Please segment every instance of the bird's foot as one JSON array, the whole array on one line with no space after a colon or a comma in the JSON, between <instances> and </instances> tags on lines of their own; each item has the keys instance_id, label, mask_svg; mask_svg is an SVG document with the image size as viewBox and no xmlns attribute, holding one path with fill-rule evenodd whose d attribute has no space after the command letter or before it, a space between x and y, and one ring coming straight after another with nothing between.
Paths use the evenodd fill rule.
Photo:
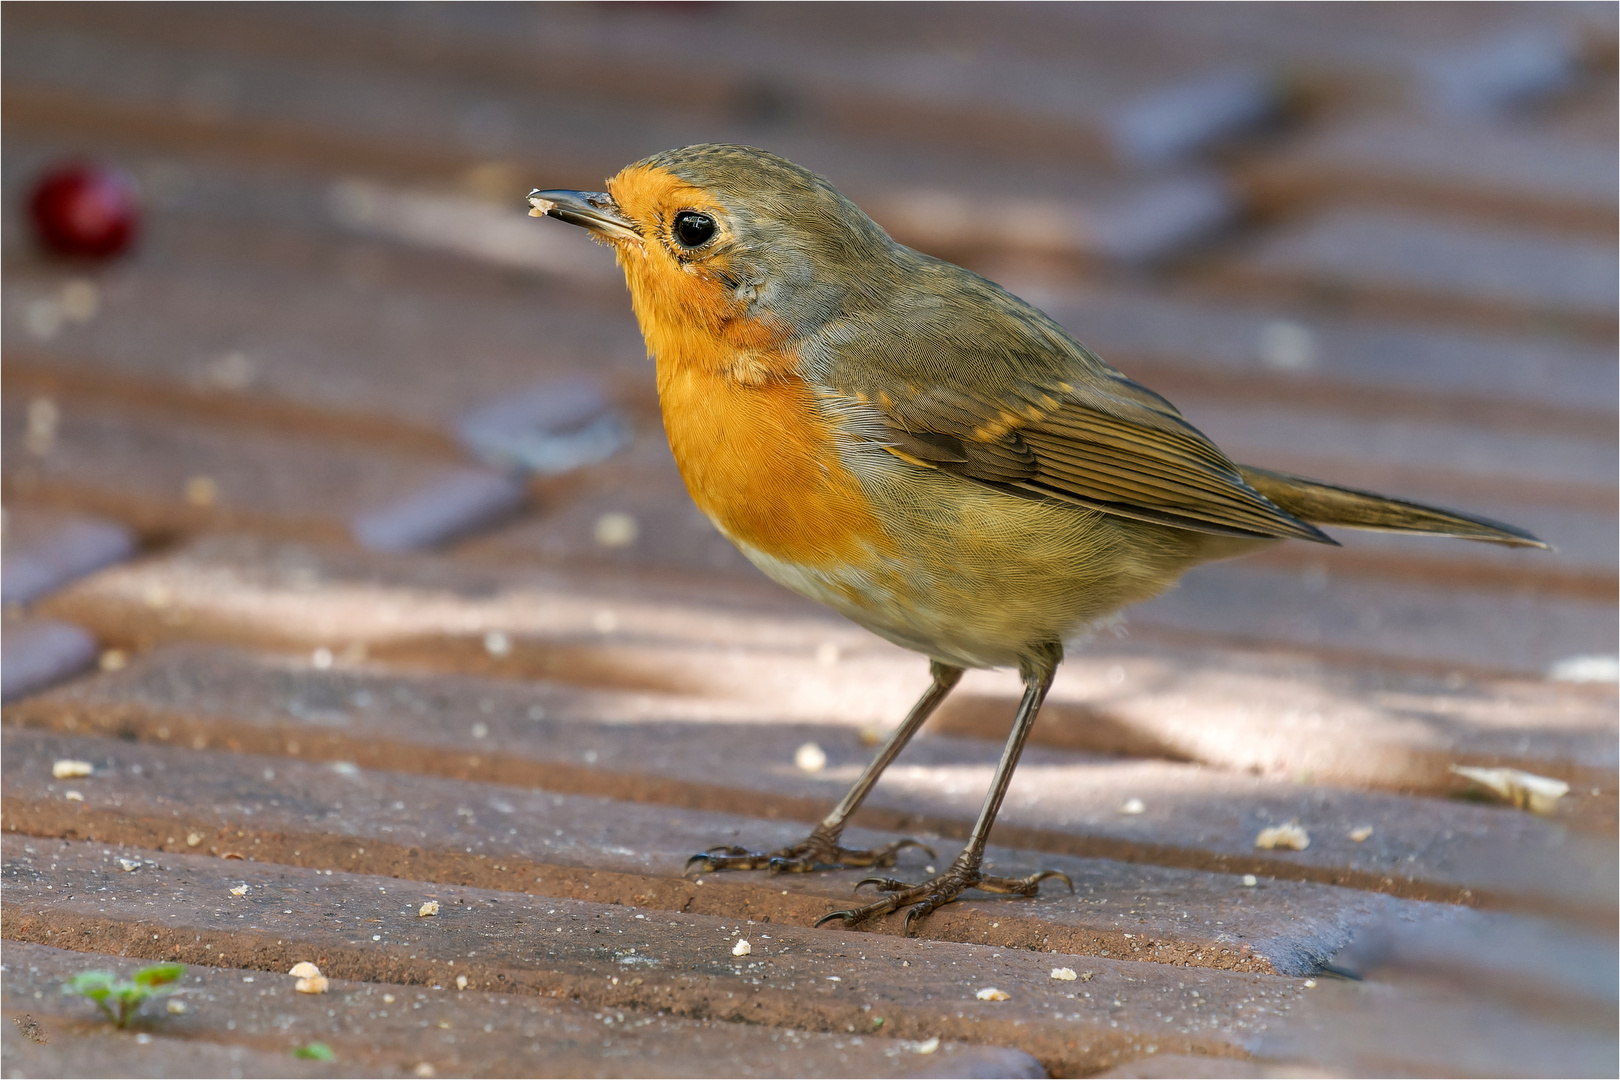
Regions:
<instances>
[{"instance_id":1,"label":"bird's foot","mask_svg":"<svg viewBox=\"0 0 1620 1080\"><path fill-rule=\"evenodd\" d=\"M892 867L899 851L913 847L920 849L935 858L933 850L917 840L906 838L872 849L846 849L839 844L840 833L818 826L806 839L794 845L771 852L757 852L735 845L718 846L692 856L686 866L686 875L727 870L749 870L766 869L773 875L784 872L800 873L845 867Z\"/></svg>"},{"instance_id":2,"label":"bird's foot","mask_svg":"<svg viewBox=\"0 0 1620 1080\"><path fill-rule=\"evenodd\" d=\"M1008 878L985 875L977 866L965 866L958 864L933 879L915 885L888 878L868 878L857 884L856 888L870 884L886 895L873 903L851 909L832 912L817 921L818 926L835 919L842 919L846 927L852 927L872 918L885 915L907 905L904 931L909 936L915 923L941 906L955 900L968 889L1030 897L1037 895L1040 882L1051 877L1061 880L1074 892L1072 880L1060 871L1046 870L1021 878Z\"/></svg>"}]
</instances>

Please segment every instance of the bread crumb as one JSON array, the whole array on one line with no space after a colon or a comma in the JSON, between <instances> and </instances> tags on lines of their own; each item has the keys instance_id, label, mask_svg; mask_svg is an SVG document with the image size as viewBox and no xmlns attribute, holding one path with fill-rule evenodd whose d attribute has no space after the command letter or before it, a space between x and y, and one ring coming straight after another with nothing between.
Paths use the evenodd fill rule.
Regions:
<instances>
[{"instance_id":1,"label":"bread crumb","mask_svg":"<svg viewBox=\"0 0 1620 1080\"><path fill-rule=\"evenodd\" d=\"M1245 874L1242 878L1242 885L1251 888L1258 886L1258 878L1252 874Z\"/></svg>"},{"instance_id":2,"label":"bread crumb","mask_svg":"<svg viewBox=\"0 0 1620 1080\"><path fill-rule=\"evenodd\" d=\"M458 975L455 980L455 984L458 990L464 990L467 988L469 981L466 975Z\"/></svg>"},{"instance_id":3,"label":"bread crumb","mask_svg":"<svg viewBox=\"0 0 1620 1080\"><path fill-rule=\"evenodd\" d=\"M241 896L245 896L249 890L249 887L245 884L244 884L231 888L230 891L231 895L240 897Z\"/></svg>"},{"instance_id":4,"label":"bread crumb","mask_svg":"<svg viewBox=\"0 0 1620 1080\"><path fill-rule=\"evenodd\" d=\"M987 1001L1004 1001L1010 999L1010 995L1005 992L993 987L989 987L979 990L975 995L978 1000Z\"/></svg>"},{"instance_id":5,"label":"bread crumb","mask_svg":"<svg viewBox=\"0 0 1620 1080\"><path fill-rule=\"evenodd\" d=\"M1078 977L1077 973L1073 968L1062 967L1052 969L1050 976L1053 979L1065 981L1075 981Z\"/></svg>"},{"instance_id":6,"label":"bread crumb","mask_svg":"<svg viewBox=\"0 0 1620 1080\"><path fill-rule=\"evenodd\" d=\"M1144 802L1139 798L1129 798L1119 808L1119 813L1130 815L1139 815L1144 813L1146 808Z\"/></svg>"},{"instance_id":7,"label":"bread crumb","mask_svg":"<svg viewBox=\"0 0 1620 1080\"><path fill-rule=\"evenodd\" d=\"M797 749L794 756L794 765L803 772L813 773L821 771L826 765L827 758L823 749L813 742L807 742Z\"/></svg>"},{"instance_id":8,"label":"bread crumb","mask_svg":"<svg viewBox=\"0 0 1620 1080\"><path fill-rule=\"evenodd\" d=\"M430 900L423 903L418 910L418 917L428 917L435 916L439 913L440 907L439 902L435 900Z\"/></svg>"},{"instance_id":9,"label":"bread crumb","mask_svg":"<svg viewBox=\"0 0 1620 1080\"><path fill-rule=\"evenodd\" d=\"M290 975L300 978L311 978L321 975L319 968L313 963L306 961L301 961L293 966L289 971Z\"/></svg>"},{"instance_id":10,"label":"bread crumb","mask_svg":"<svg viewBox=\"0 0 1620 1080\"><path fill-rule=\"evenodd\" d=\"M295 984L295 990L300 993L311 994L321 994L327 992L329 985L328 979L321 975L317 974L311 977L300 977Z\"/></svg>"},{"instance_id":11,"label":"bread crumb","mask_svg":"<svg viewBox=\"0 0 1620 1080\"><path fill-rule=\"evenodd\" d=\"M1554 814L1558 802L1569 790L1569 785L1562 781L1510 768L1483 768L1452 765L1450 771L1475 782L1495 792L1518 808L1542 815Z\"/></svg>"},{"instance_id":12,"label":"bread crumb","mask_svg":"<svg viewBox=\"0 0 1620 1080\"><path fill-rule=\"evenodd\" d=\"M936 1036L924 1041L918 1042L913 1044L913 1048L916 1053L926 1055L935 1053L938 1049L940 1045L940 1039Z\"/></svg>"},{"instance_id":13,"label":"bread crumb","mask_svg":"<svg viewBox=\"0 0 1620 1080\"><path fill-rule=\"evenodd\" d=\"M751 944L745 939L739 939L732 948L732 955L740 957L749 955L751 952Z\"/></svg>"},{"instance_id":14,"label":"bread crumb","mask_svg":"<svg viewBox=\"0 0 1620 1080\"><path fill-rule=\"evenodd\" d=\"M53 777L58 779L79 778L91 776L94 770L93 765L88 762L72 759L64 759L54 762L52 769Z\"/></svg>"},{"instance_id":15,"label":"bread crumb","mask_svg":"<svg viewBox=\"0 0 1620 1080\"><path fill-rule=\"evenodd\" d=\"M1295 821L1283 825L1266 828L1259 833L1254 843L1255 847L1265 849L1287 848L1294 850L1304 850L1310 845L1310 839L1306 830Z\"/></svg>"},{"instance_id":16,"label":"bread crumb","mask_svg":"<svg viewBox=\"0 0 1620 1080\"><path fill-rule=\"evenodd\" d=\"M1374 830L1373 826L1362 826L1351 830L1347 836L1354 842L1359 843L1363 842L1373 834Z\"/></svg>"},{"instance_id":17,"label":"bread crumb","mask_svg":"<svg viewBox=\"0 0 1620 1080\"><path fill-rule=\"evenodd\" d=\"M64 792L64 798L69 801L84 802L84 795L80 792L76 790L69 790Z\"/></svg>"}]
</instances>

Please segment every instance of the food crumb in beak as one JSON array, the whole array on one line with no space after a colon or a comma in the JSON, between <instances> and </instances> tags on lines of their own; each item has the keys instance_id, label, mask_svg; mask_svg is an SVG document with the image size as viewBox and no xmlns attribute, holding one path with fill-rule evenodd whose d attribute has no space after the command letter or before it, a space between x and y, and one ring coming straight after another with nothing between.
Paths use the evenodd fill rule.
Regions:
<instances>
[{"instance_id":1,"label":"food crumb in beak","mask_svg":"<svg viewBox=\"0 0 1620 1080\"><path fill-rule=\"evenodd\" d=\"M556 204L552 201L537 197L533 197L528 200L532 208L529 212L529 216L541 217L546 216L549 212L555 208Z\"/></svg>"}]
</instances>

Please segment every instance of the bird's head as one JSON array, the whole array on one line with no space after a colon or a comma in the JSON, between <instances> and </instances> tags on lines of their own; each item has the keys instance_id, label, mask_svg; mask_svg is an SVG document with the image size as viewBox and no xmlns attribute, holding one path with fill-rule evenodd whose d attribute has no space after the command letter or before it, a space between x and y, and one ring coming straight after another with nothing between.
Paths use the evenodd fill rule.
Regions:
<instances>
[{"instance_id":1,"label":"bird's head","mask_svg":"<svg viewBox=\"0 0 1620 1080\"><path fill-rule=\"evenodd\" d=\"M810 331L862 300L884 296L883 279L899 248L870 218L826 181L798 165L763 150L737 145L702 144L660 153L626 167L607 182L607 191L537 190L530 193L531 215L553 217L585 228L616 249L643 332L655 353L669 334L709 333L743 344L777 343Z\"/></svg>"}]
</instances>

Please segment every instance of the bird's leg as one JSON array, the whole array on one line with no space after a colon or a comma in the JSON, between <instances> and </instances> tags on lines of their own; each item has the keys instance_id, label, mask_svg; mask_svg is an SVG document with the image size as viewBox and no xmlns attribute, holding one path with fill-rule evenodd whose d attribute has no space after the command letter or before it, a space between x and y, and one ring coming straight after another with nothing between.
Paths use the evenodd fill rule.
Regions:
<instances>
[{"instance_id":1,"label":"bird's leg","mask_svg":"<svg viewBox=\"0 0 1620 1080\"><path fill-rule=\"evenodd\" d=\"M849 817L857 810L879 777L956 685L964 669L936 661L931 662L932 683L847 794L803 842L771 852L756 852L737 846L718 846L693 856L687 863L686 874L738 869L769 869L771 874L843 867L893 867L898 852L909 847L919 847L933 857L933 851L914 839L901 839L870 850L845 849L839 842Z\"/></svg>"},{"instance_id":2,"label":"bird's leg","mask_svg":"<svg viewBox=\"0 0 1620 1080\"><path fill-rule=\"evenodd\" d=\"M1073 892L1073 882L1060 871L1046 870L1019 879L985 876L980 869L988 835L999 810L1029 734L1062 656L1061 646L1054 642L1020 667L1025 689L1010 735L979 816L963 852L944 874L915 885L888 878L867 878L856 886L872 884L887 896L863 907L832 912L820 919L816 925L840 918L849 927L909 905L904 929L909 933L914 922L970 889L1031 897L1037 894L1040 881L1049 878L1061 879Z\"/></svg>"}]
</instances>

